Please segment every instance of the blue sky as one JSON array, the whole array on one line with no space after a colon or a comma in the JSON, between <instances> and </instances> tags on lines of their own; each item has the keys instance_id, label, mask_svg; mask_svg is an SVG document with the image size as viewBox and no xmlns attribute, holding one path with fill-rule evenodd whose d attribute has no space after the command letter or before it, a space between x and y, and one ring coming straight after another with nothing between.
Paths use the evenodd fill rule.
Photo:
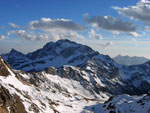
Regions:
<instances>
[{"instance_id":1,"label":"blue sky","mask_svg":"<svg viewBox=\"0 0 150 113\"><path fill-rule=\"evenodd\" d=\"M55 41L66 38L89 46L103 54L107 54L113 57L119 54L123 55L138 56L144 56L150 58L150 54L147 52L150 48L149 41L150 43L150 8L147 6L150 6L150 2L147 0L0 0L0 12L1 16L0 23L0 53L4 53L8 52L13 48L24 53L31 52L36 49L40 48L46 43L50 41Z\"/></svg>"}]
</instances>

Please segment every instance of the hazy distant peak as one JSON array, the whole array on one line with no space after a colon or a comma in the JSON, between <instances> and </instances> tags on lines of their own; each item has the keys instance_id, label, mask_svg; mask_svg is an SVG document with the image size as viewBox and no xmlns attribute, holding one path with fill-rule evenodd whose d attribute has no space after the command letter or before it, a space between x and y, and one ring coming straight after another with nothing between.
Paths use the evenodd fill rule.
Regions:
<instances>
[{"instance_id":1,"label":"hazy distant peak","mask_svg":"<svg viewBox=\"0 0 150 113\"><path fill-rule=\"evenodd\" d=\"M142 64L148 61L150 59L148 59L144 57L133 56L133 57L127 55L125 56L119 55L113 58L115 62L119 63L117 64L131 65L135 65Z\"/></svg>"}]
</instances>

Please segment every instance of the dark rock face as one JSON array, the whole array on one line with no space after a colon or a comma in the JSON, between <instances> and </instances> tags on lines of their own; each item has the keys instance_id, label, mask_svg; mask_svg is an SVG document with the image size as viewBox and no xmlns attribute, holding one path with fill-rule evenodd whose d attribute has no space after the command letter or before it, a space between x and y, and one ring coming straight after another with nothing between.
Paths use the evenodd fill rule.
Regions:
<instances>
[{"instance_id":1,"label":"dark rock face","mask_svg":"<svg viewBox=\"0 0 150 113\"><path fill-rule=\"evenodd\" d=\"M73 67L67 66L64 67L64 65L61 69L61 77L70 79L70 78L77 81L80 81L81 77L82 79L82 74L77 70L73 69Z\"/></svg>"},{"instance_id":2,"label":"dark rock face","mask_svg":"<svg viewBox=\"0 0 150 113\"><path fill-rule=\"evenodd\" d=\"M50 67L46 69L46 71L48 74L57 75L57 69L54 67Z\"/></svg>"},{"instance_id":3,"label":"dark rock face","mask_svg":"<svg viewBox=\"0 0 150 113\"><path fill-rule=\"evenodd\" d=\"M76 48L68 47L70 48L67 48L63 50L62 50L60 54L65 58L66 58L72 55L72 53L73 55Z\"/></svg>"},{"instance_id":4,"label":"dark rock face","mask_svg":"<svg viewBox=\"0 0 150 113\"><path fill-rule=\"evenodd\" d=\"M8 110L7 106L8 108L9 106L9 109L10 113L27 113L25 110L24 106L19 97L20 96L15 95L11 95L8 90L1 85L0 86L0 113L9 113Z\"/></svg>"},{"instance_id":5,"label":"dark rock face","mask_svg":"<svg viewBox=\"0 0 150 113\"><path fill-rule=\"evenodd\" d=\"M13 97L8 93L10 92L1 85L0 86L0 105L2 106L10 103L9 102L8 100L9 100Z\"/></svg>"},{"instance_id":6,"label":"dark rock face","mask_svg":"<svg viewBox=\"0 0 150 113\"><path fill-rule=\"evenodd\" d=\"M4 65L9 65L5 62L7 61L4 61L0 56L0 76L6 76L10 75L10 72L9 72L7 67Z\"/></svg>"},{"instance_id":7,"label":"dark rock face","mask_svg":"<svg viewBox=\"0 0 150 113\"><path fill-rule=\"evenodd\" d=\"M7 89L0 84L0 113L9 113L10 110L10 113L27 113L25 110L24 106L20 99L20 97L16 95L17 94L11 95L8 90L9 89ZM8 63L1 58L1 55L0 58L0 76L4 76L6 77L10 75L11 75L10 72L11 70L12 72L11 68ZM9 106L9 110L8 112L8 108Z\"/></svg>"}]
</instances>

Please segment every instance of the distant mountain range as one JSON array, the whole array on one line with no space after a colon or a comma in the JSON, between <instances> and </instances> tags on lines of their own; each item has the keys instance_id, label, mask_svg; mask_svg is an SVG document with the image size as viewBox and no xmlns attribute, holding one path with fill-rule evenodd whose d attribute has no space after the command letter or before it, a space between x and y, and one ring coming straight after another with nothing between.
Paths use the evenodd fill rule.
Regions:
<instances>
[{"instance_id":1,"label":"distant mountain range","mask_svg":"<svg viewBox=\"0 0 150 113\"><path fill-rule=\"evenodd\" d=\"M149 61L149 59L144 57L139 57L135 56L131 57L127 55L128 56L123 56L119 55L113 58L113 60L119 64L128 65L128 66L131 65L135 65L142 64L148 61Z\"/></svg>"},{"instance_id":2,"label":"distant mountain range","mask_svg":"<svg viewBox=\"0 0 150 113\"><path fill-rule=\"evenodd\" d=\"M6 112L20 113L20 108L22 109L22 113L90 113L88 112L97 113L149 113L150 109L150 93L149 95L150 87L150 60L142 64L129 66L123 65L117 63L112 59L108 56L95 51L89 47L85 45L78 44L69 40L60 40L56 42L51 42L47 43L44 47L26 55L13 49L9 53L1 55L0 60L0 103L0 112ZM1 108L2 105L4 109Z\"/></svg>"}]
</instances>

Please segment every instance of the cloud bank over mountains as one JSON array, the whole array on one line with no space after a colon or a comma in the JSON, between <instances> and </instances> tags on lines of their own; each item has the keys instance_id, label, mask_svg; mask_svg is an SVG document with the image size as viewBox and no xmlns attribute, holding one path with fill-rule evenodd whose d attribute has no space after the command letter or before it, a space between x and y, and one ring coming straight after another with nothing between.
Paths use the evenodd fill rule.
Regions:
<instances>
[{"instance_id":1,"label":"cloud bank over mountains","mask_svg":"<svg viewBox=\"0 0 150 113\"><path fill-rule=\"evenodd\" d=\"M80 24L73 21L73 20L62 18L59 19L45 18L44 17L38 20L32 20L28 22L26 26L17 25L17 24L10 22L7 24L10 26L0 26L0 29L7 30L7 35L1 34L0 37L1 40L7 39L13 36L17 37L20 39L25 39L34 41L35 40L57 40L65 38L72 39L81 39L81 40L85 39L102 40L106 38L103 35L102 30L112 33L113 35L117 35L122 33L134 37L140 37L143 35L138 31L144 26L140 26L134 23L133 21L140 21L144 23L145 28L147 28L147 26L150 26L150 1L146 0L141 0L134 6L129 6L121 8L122 7L114 6L113 5L112 10L116 10L120 15L119 19L118 17L108 16L95 15L95 16L88 17L88 14L84 14L83 19L84 19L84 23ZM124 20L124 16L130 19L132 19L132 21L128 20ZM84 33L85 34L89 35L85 37Z\"/></svg>"}]
</instances>

